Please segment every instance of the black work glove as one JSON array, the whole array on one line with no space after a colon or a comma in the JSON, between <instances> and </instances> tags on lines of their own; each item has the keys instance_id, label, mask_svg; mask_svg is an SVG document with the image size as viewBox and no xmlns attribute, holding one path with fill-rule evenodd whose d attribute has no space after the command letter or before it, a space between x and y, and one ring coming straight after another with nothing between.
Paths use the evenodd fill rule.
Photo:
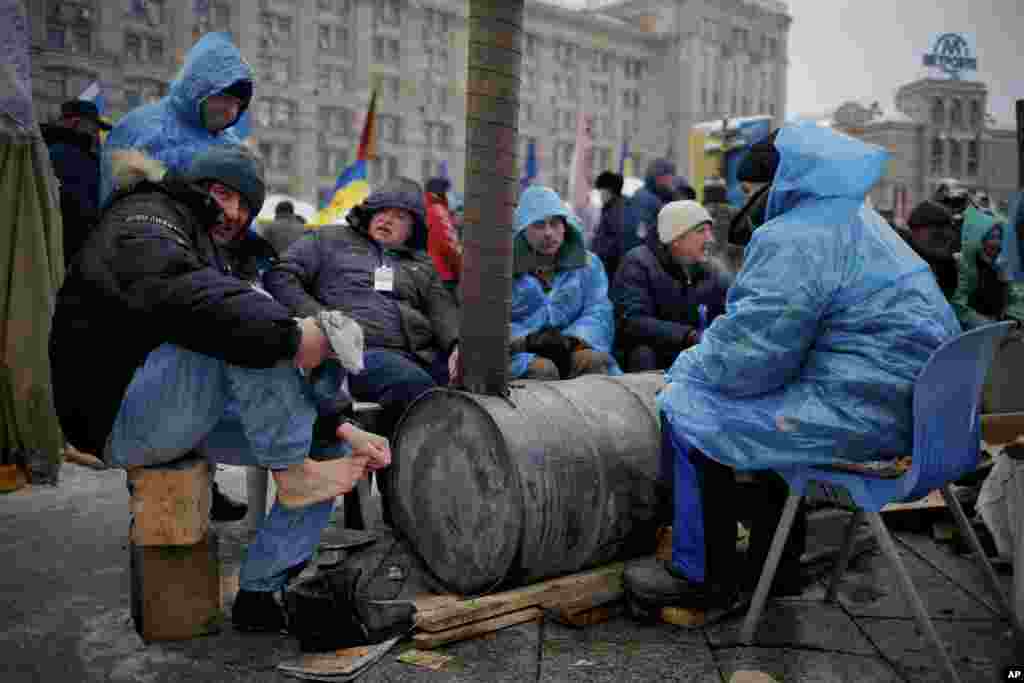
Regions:
<instances>
[{"instance_id":1,"label":"black work glove","mask_svg":"<svg viewBox=\"0 0 1024 683\"><path fill-rule=\"evenodd\" d=\"M563 379L569 377L572 371L572 352L575 346L575 341L562 335L558 329L548 327L527 335L525 346L527 351L548 359L554 363Z\"/></svg>"}]
</instances>

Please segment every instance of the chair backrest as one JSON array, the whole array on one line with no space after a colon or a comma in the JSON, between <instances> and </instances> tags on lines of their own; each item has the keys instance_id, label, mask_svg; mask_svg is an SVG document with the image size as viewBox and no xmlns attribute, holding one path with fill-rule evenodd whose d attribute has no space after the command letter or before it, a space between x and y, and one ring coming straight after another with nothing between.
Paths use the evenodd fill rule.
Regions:
<instances>
[{"instance_id":1,"label":"chair backrest","mask_svg":"<svg viewBox=\"0 0 1024 683\"><path fill-rule=\"evenodd\" d=\"M980 441L980 425L979 406L983 387L998 344L1010 331L1012 323L1006 322L987 325L961 334L939 347L929 359L916 380L913 397L914 439L912 468L905 479L907 499L923 496L946 483L956 479L977 466Z\"/></svg>"}]
</instances>

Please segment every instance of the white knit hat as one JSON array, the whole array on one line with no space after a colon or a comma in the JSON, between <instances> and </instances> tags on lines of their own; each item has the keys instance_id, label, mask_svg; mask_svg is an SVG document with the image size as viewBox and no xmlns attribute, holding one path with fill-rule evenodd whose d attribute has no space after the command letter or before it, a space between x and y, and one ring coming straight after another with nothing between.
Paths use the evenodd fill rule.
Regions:
<instances>
[{"instance_id":1,"label":"white knit hat","mask_svg":"<svg viewBox=\"0 0 1024 683\"><path fill-rule=\"evenodd\" d=\"M658 234L660 241L664 244L668 244L683 235L698 228L703 224L713 222L711 215L700 203L690 200L669 202L661 209L658 215Z\"/></svg>"}]
</instances>

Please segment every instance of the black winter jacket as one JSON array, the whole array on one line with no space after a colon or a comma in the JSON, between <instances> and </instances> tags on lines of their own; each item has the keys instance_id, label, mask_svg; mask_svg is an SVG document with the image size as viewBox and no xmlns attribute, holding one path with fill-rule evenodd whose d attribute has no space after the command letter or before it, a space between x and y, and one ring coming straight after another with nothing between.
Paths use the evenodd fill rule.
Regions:
<instances>
[{"instance_id":1,"label":"black winter jacket","mask_svg":"<svg viewBox=\"0 0 1024 683\"><path fill-rule=\"evenodd\" d=\"M657 349L682 350L686 347L687 336L698 324L698 305L703 304L708 306L708 323L724 311L727 287L710 272L693 280L673 259L665 246L645 244L631 250L623 260L610 293L615 306L619 344L627 352L638 345L648 345Z\"/></svg>"},{"instance_id":2,"label":"black winter jacket","mask_svg":"<svg viewBox=\"0 0 1024 683\"><path fill-rule=\"evenodd\" d=\"M415 353L425 364L433 363L438 352L450 353L458 338L459 312L452 294L443 284L430 257L425 251L404 249L384 249L366 233L359 222L324 226L294 243L264 278L266 289L295 315L301 317L313 315L323 308L341 310L361 325L367 347L391 348ZM386 262L394 271L393 292L377 291L374 287L374 271Z\"/></svg>"},{"instance_id":3,"label":"black winter jacket","mask_svg":"<svg viewBox=\"0 0 1024 683\"><path fill-rule=\"evenodd\" d=\"M44 139L47 144L54 172L60 183L60 200L63 228L63 247L66 269L98 221L99 181L100 166L97 154L93 147L93 139L87 134L57 125L49 125L42 128Z\"/></svg>"},{"instance_id":4,"label":"black winter jacket","mask_svg":"<svg viewBox=\"0 0 1024 683\"><path fill-rule=\"evenodd\" d=\"M609 280L613 279L624 254L624 234L626 215L626 198L620 195L612 199L602 208L600 221L596 229L591 246L591 251L601 258L604 264Z\"/></svg>"},{"instance_id":5,"label":"black winter jacket","mask_svg":"<svg viewBox=\"0 0 1024 683\"><path fill-rule=\"evenodd\" d=\"M115 196L73 264L58 294L50 339L50 355L55 406L65 436L77 448L101 456L128 384L150 352L163 343L172 343L240 366L261 368L294 358L301 337L298 326L285 307L231 273L225 254L212 243L207 229L217 221L221 211L212 197L195 186L171 182L157 184L146 182Z\"/></svg>"}]
</instances>

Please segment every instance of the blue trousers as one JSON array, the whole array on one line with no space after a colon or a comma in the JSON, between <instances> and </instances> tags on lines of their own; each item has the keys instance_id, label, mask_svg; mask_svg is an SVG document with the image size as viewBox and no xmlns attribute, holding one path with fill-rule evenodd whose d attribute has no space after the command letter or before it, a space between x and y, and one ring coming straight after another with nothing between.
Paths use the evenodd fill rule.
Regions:
<instances>
[{"instance_id":1,"label":"blue trousers","mask_svg":"<svg viewBox=\"0 0 1024 683\"><path fill-rule=\"evenodd\" d=\"M754 484L741 492L732 469L708 457L690 445L684 435L674 429L662 414L662 439L660 477L663 481L671 480L673 489L673 529L672 562L675 570L692 581L726 586L738 582L755 582L767 557L789 488L778 475L770 471L756 472ZM804 550L806 534L806 512L801 504L782 555L776 578L798 573L800 558ZM736 549L737 521L745 519L750 525L750 542L745 560L741 564Z\"/></svg>"},{"instance_id":2,"label":"blue trousers","mask_svg":"<svg viewBox=\"0 0 1024 683\"><path fill-rule=\"evenodd\" d=\"M377 403L382 406L385 436L389 436L400 417L412 402L427 390L447 384L447 356L439 354L437 362L430 366L424 366L413 355L397 350L378 348L367 348L364 353L364 371L349 376L349 388L354 399Z\"/></svg>"},{"instance_id":3,"label":"blue trousers","mask_svg":"<svg viewBox=\"0 0 1024 683\"><path fill-rule=\"evenodd\" d=\"M170 344L164 344L153 351L135 374L126 391L106 447L106 462L125 468L167 463L195 450L213 462L281 470L304 461L311 454L313 422L316 416L316 402L310 384L288 363L265 369L244 368ZM240 571L240 588L252 591L273 591L282 589L295 569L305 564L312 555L329 520L334 501L328 501L301 508L286 508L275 502L248 549ZM319 457L340 457L350 452L350 446L339 441L322 446Z\"/></svg>"}]
</instances>

